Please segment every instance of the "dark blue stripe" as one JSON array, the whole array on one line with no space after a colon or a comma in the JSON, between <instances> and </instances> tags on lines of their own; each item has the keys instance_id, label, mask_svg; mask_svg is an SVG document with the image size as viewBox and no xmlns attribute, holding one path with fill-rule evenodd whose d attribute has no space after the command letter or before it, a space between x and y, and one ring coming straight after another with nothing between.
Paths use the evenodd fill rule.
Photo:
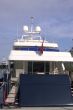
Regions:
<instances>
[{"instance_id":1,"label":"dark blue stripe","mask_svg":"<svg viewBox=\"0 0 73 110\"><path fill-rule=\"evenodd\" d=\"M23 50L28 51L26 50L33 51L39 51L40 49L41 47L42 49L42 47L32 46L28 47L15 47L15 50ZM43 47L43 50L44 51L59 51L59 49L55 48L51 48Z\"/></svg>"}]
</instances>

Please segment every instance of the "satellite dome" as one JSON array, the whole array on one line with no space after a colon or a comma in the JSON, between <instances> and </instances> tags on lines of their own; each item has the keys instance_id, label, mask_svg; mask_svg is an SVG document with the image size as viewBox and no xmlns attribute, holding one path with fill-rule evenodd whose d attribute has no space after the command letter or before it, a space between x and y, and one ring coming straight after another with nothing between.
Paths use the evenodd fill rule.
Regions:
<instances>
[{"instance_id":1,"label":"satellite dome","mask_svg":"<svg viewBox=\"0 0 73 110\"><path fill-rule=\"evenodd\" d=\"M37 32L41 32L41 30L40 26L37 26L35 30Z\"/></svg>"},{"instance_id":2,"label":"satellite dome","mask_svg":"<svg viewBox=\"0 0 73 110\"><path fill-rule=\"evenodd\" d=\"M28 32L28 26L23 26L23 30L26 32Z\"/></svg>"}]
</instances>

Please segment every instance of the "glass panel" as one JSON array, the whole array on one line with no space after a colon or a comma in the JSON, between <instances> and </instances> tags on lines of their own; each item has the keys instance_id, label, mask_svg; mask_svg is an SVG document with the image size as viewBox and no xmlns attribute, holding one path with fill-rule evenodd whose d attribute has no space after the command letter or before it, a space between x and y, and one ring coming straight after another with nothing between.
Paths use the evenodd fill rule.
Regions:
<instances>
[{"instance_id":1,"label":"glass panel","mask_svg":"<svg viewBox=\"0 0 73 110\"><path fill-rule=\"evenodd\" d=\"M32 74L32 62L28 62L28 74Z\"/></svg>"},{"instance_id":2,"label":"glass panel","mask_svg":"<svg viewBox=\"0 0 73 110\"><path fill-rule=\"evenodd\" d=\"M49 62L28 62L28 74L32 74L43 73L49 74Z\"/></svg>"},{"instance_id":3,"label":"glass panel","mask_svg":"<svg viewBox=\"0 0 73 110\"><path fill-rule=\"evenodd\" d=\"M49 74L49 62L45 62L45 73L48 74Z\"/></svg>"},{"instance_id":4,"label":"glass panel","mask_svg":"<svg viewBox=\"0 0 73 110\"><path fill-rule=\"evenodd\" d=\"M33 62L33 72L36 73L40 72L44 72L44 62Z\"/></svg>"}]
</instances>

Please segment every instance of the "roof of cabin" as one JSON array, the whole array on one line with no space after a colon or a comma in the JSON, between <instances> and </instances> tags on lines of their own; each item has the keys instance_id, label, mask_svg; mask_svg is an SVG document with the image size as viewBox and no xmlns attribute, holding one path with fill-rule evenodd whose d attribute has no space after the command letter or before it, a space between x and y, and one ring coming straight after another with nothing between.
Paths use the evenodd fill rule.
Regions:
<instances>
[{"instance_id":1,"label":"roof of cabin","mask_svg":"<svg viewBox=\"0 0 73 110\"><path fill-rule=\"evenodd\" d=\"M66 62L73 62L73 58L70 53L71 52L49 52L51 51L47 52L43 52L42 54L39 54L39 52L31 51L18 51L12 50L9 57L9 60L13 60L16 61L14 60L23 61L59 61L63 62L61 61Z\"/></svg>"}]
</instances>

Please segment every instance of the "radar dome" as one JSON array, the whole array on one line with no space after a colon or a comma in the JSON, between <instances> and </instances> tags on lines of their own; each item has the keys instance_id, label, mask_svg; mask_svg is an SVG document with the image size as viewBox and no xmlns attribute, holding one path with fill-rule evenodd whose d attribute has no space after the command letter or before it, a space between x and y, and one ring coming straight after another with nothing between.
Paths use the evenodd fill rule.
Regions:
<instances>
[{"instance_id":1,"label":"radar dome","mask_svg":"<svg viewBox=\"0 0 73 110\"><path fill-rule=\"evenodd\" d=\"M41 30L40 26L37 26L35 30L37 32L41 32Z\"/></svg>"},{"instance_id":2,"label":"radar dome","mask_svg":"<svg viewBox=\"0 0 73 110\"><path fill-rule=\"evenodd\" d=\"M28 32L28 26L23 26L23 30L26 32Z\"/></svg>"}]
</instances>

